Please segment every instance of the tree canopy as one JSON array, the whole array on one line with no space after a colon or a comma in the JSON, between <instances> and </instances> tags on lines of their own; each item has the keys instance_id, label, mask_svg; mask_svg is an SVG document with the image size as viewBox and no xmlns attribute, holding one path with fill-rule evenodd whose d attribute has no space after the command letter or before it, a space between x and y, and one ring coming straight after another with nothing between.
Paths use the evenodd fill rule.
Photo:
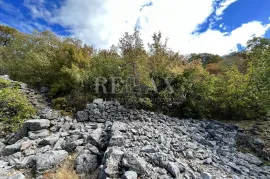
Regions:
<instances>
[{"instance_id":1,"label":"tree canopy","mask_svg":"<svg viewBox=\"0 0 270 179\"><path fill-rule=\"evenodd\" d=\"M61 106L69 111L75 111L83 107L86 102L96 97L117 98L125 104L140 108L145 108L155 110L161 110L166 113L176 114L185 117L219 119L259 119L270 118L270 99L270 39L261 37L254 37L247 42L245 51L232 53L222 57L218 55L209 53L191 54L188 58L169 49L167 45L168 38L163 41L161 32L153 33L152 42L148 44L148 50L146 50L139 31L135 30L132 34L126 33L119 40L119 44L109 49L97 50L90 46L83 44L81 40L76 38L62 38L49 31L40 32L36 31L30 34L24 34L11 27L0 25L0 73L10 75L12 79L24 82L38 89L43 86L50 87L49 96L55 106ZM102 84L97 88L97 82Z\"/></svg>"}]
</instances>

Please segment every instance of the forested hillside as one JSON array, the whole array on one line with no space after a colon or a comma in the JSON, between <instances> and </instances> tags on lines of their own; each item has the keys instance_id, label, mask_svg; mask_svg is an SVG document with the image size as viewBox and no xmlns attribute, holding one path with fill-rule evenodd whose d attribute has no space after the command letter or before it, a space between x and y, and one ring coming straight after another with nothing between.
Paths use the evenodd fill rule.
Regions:
<instances>
[{"instance_id":1,"label":"forested hillside","mask_svg":"<svg viewBox=\"0 0 270 179\"><path fill-rule=\"evenodd\" d=\"M153 34L152 43L145 47L138 30L131 34L126 33L119 41L118 45L107 49L96 49L75 38L60 37L48 31L25 34L10 27L1 25L0 32L0 178L42 178L46 179L111 178L143 179L154 178L200 178L205 179L218 178L222 179L233 178L259 178L266 179L270 178L270 139L269 135L270 101L270 39L255 37L248 41L245 51L232 53L225 56L205 53L197 54L183 54L171 50L160 32Z\"/></svg>"},{"instance_id":2,"label":"forested hillside","mask_svg":"<svg viewBox=\"0 0 270 179\"><path fill-rule=\"evenodd\" d=\"M129 106L139 108L162 111L168 114L194 118L249 120L265 119L270 118L270 39L255 37L247 42L247 47L245 51L232 53L222 57L215 54L197 54L183 55L178 52L174 52L168 48L167 41L163 41L162 33L156 33L152 35L153 42L145 47L139 32L135 30L133 34L126 34L119 40L119 44L108 49L97 49L82 43L80 39L59 37L51 32L47 31L41 32L36 31L31 34L22 33L11 27L0 25L0 73L9 75L11 79L21 81L37 89L47 87L49 90L48 94L54 107L65 111L74 112L83 108L87 102L98 97L105 98L115 98ZM5 91L1 90L0 99L5 98ZM103 83L97 88L96 83Z\"/></svg>"}]
</instances>

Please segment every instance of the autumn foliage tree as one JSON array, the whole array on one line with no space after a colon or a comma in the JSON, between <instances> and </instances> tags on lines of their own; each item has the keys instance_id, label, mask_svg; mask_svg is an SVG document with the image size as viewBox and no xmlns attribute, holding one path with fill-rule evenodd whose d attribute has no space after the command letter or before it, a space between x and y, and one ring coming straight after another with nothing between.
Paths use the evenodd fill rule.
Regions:
<instances>
[{"instance_id":1,"label":"autumn foliage tree","mask_svg":"<svg viewBox=\"0 0 270 179\"><path fill-rule=\"evenodd\" d=\"M36 31L30 34L24 34L11 27L0 25L0 74L10 74L12 79L24 82L37 89L43 86L50 88L49 96L54 106L69 111L75 111L84 107L86 103L94 98L99 97L128 99L133 107L147 109L160 110L169 114L173 113L183 117L218 119L264 119L270 116L270 80L270 40L266 38L256 37L247 42L247 47L245 51L232 53L222 57L218 55L206 53L194 54L185 56L168 48L167 43L168 39L163 38L161 32L153 33L152 42L148 44L148 50L146 50L143 41L140 36L140 32L136 29L132 34L127 33L119 40L119 44L108 49L97 50L83 43L79 38L62 38L49 31L40 32ZM105 79L106 92L101 91L97 93L95 84L98 78ZM114 89L111 82L117 82L117 93L107 93ZM135 83L127 83L127 79L133 77ZM167 88L169 83L172 88Z\"/></svg>"}]
</instances>

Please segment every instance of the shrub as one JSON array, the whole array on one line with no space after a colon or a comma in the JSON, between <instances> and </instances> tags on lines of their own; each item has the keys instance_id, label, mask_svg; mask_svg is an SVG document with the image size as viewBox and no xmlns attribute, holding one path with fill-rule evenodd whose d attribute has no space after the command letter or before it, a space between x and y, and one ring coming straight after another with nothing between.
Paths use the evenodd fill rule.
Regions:
<instances>
[{"instance_id":1,"label":"shrub","mask_svg":"<svg viewBox=\"0 0 270 179\"><path fill-rule=\"evenodd\" d=\"M95 98L89 93L85 93L78 91L72 91L71 94L66 97L68 103L67 104L67 108L66 110L71 112L75 112L77 110L83 110L85 108L85 104L89 103L88 102L93 100Z\"/></svg>"},{"instance_id":2,"label":"shrub","mask_svg":"<svg viewBox=\"0 0 270 179\"><path fill-rule=\"evenodd\" d=\"M139 105L145 109L150 109L148 110L152 109L153 105L151 100L149 98L145 97L143 98L139 98L138 101Z\"/></svg>"},{"instance_id":3,"label":"shrub","mask_svg":"<svg viewBox=\"0 0 270 179\"><path fill-rule=\"evenodd\" d=\"M16 130L21 124L26 119L35 114L35 108L29 103L27 98L19 89L13 88L3 88L1 89L0 90L0 122L4 123L4 126L0 127L6 132L8 132Z\"/></svg>"},{"instance_id":4,"label":"shrub","mask_svg":"<svg viewBox=\"0 0 270 179\"><path fill-rule=\"evenodd\" d=\"M65 97L59 97L52 100L52 106L56 109L60 109L58 110L62 109L65 109L67 105L67 101Z\"/></svg>"},{"instance_id":5,"label":"shrub","mask_svg":"<svg viewBox=\"0 0 270 179\"><path fill-rule=\"evenodd\" d=\"M3 88L7 87L12 84L11 83L11 82L4 79L0 78L0 89Z\"/></svg>"}]
</instances>

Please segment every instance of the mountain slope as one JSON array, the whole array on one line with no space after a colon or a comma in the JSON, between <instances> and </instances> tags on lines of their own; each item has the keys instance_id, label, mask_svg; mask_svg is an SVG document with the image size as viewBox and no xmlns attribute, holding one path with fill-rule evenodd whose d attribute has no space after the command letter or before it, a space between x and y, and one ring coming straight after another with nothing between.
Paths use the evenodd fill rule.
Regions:
<instances>
[{"instance_id":1,"label":"mountain slope","mask_svg":"<svg viewBox=\"0 0 270 179\"><path fill-rule=\"evenodd\" d=\"M225 178L270 178L270 166L265 166L262 160L253 154L240 152L237 147L238 139L249 138L248 143L263 151L264 147L263 141L246 135L245 131L236 125L213 121L173 118L165 115L143 110L126 109L116 101L105 101L97 99L87 105L85 110L77 112L76 119L61 115L59 111L53 110L46 103L37 102L37 93L28 96L38 109L37 114L26 120L18 131L0 139L0 178L7 178L8 173L15 173L22 178L40 178L50 176L56 170L54 178L61 178L56 175L60 168L69 160L74 167L74 171L70 168L70 175L75 173L80 178L151 178ZM26 87L23 89L27 93L31 90ZM75 160L70 160L71 156Z\"/></svg>"}]
</instances>

